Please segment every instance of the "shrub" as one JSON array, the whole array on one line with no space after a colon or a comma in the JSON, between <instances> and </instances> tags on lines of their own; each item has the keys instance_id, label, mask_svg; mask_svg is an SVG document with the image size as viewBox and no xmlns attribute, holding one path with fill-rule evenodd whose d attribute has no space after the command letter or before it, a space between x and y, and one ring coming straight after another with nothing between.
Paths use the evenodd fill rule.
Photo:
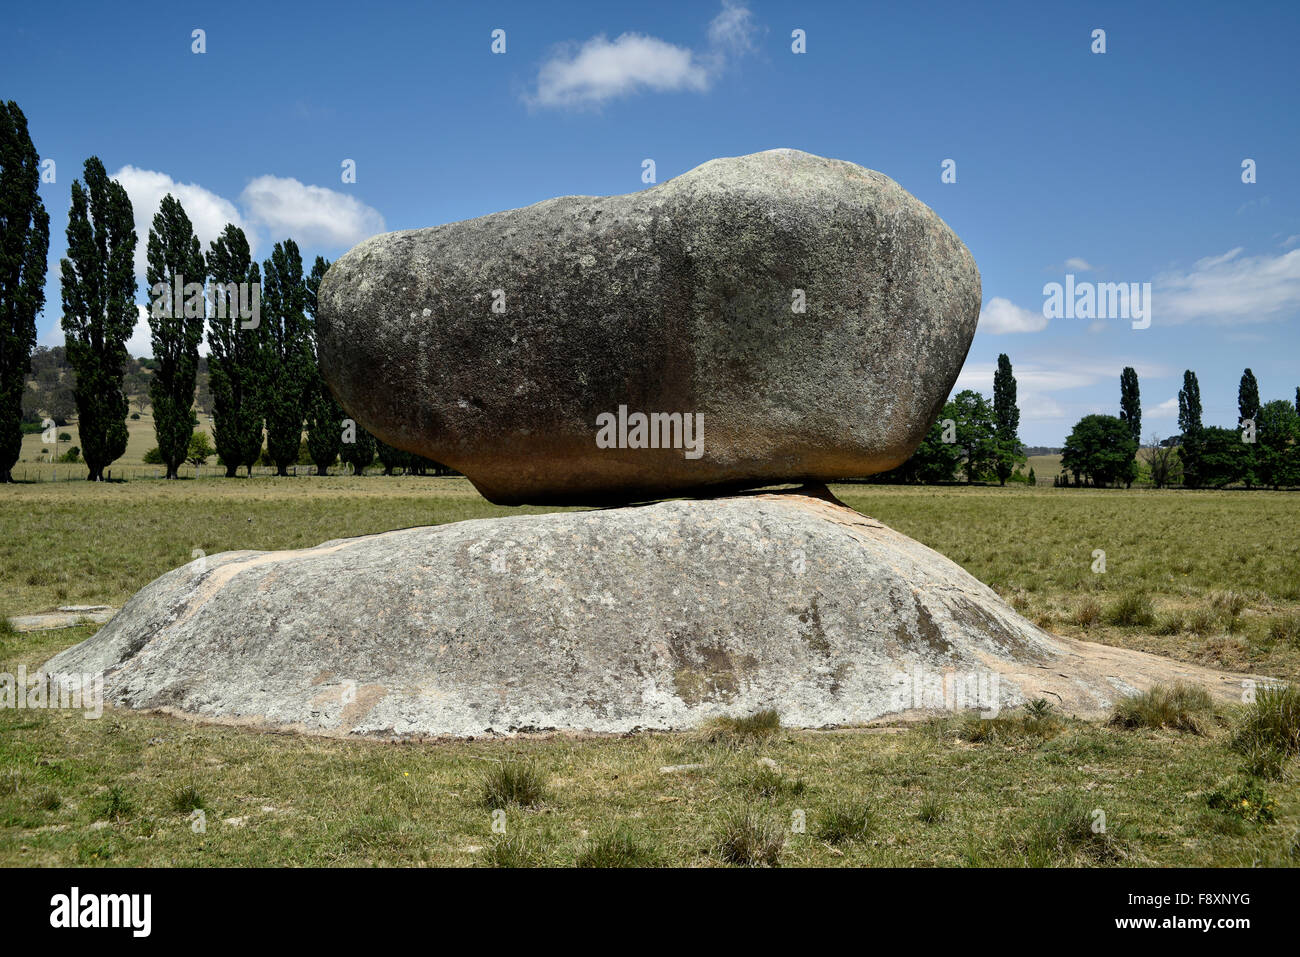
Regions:
<instances>
[{"instance_id":1,"label":"shrub","mask_svg":"<svg viewBox=\"0 0 1300 957\"><path fill-rule=\"evenodd\" d=\"M1262 785L1256 779L1233 779L1206 795L1206 803L1211 809L1229 814L1248 822L1259 823L1270 823L1276 819L1277 804L1265 791Z\"/></svg>"},{"instance_id":2,"label":"shrub","mask_svg":"<svg viewBox=\"0 0 1300 957\"><path fill-rule=\"evenodd\" d=\"M1170 636L1180 634L1184 628L1184 620L1182 615L1177 613L1172 613L1168 616L1163 618L1155 625L1154 633L1159 636Z\"/></svg>"},{"instance_id":3,"label":"shrub","mask_svg":"<svg viewBox=\"0 0 1300 957\"><path fill-rule=\"evenodd\" d=\"M1095 599L1090 597L1084 599L1075 609L1073 615L1073 622L1080 627L1086 629L1098 623L1101 618L1101 608Z\"/></svg>"},{"instance_id":4,"label":"shrub","mask_svg":"<svg viewBox=\"0 0 1300 957\"><path fill-rule=\"evenodd\" d=\"M865 839L874 825L874 816L869 806L865 802L843 800L831 804L819 818L814 834L817 839L833 844Z\"/></svg>"},{"instance_id":5,"label":"shrub","mask_svg":"<svg viewBox=\"0 0 1300 957\"><path fill-rule=\"evenodd\" d=\"M723 818L716 841L715 850L719 857L727 863L745 866L777 866L786 840L783 823L777 818L747 807L744 811L729 813Z\"/></svg>"},{"instance_id":6,"label":"shrub","mask_svg":"<svg viewBox=\"0 0 1300 957\"><path fill-rule=\"evenodd\" d=\"M1300 616L1291 615L1291 616L1272 618L1269 623L1268 638L1270 642L1279 642L1291 645L1300 645Z\"/></svg>"},{"instance_id":7,"label":"shrub","mask_svg":"<svg viewBox=\"0 0 1300 957\"><path fill-rule=\"evenodd\" d=\"M1155 621L1154 610L1150 598L1143 593L1131 592L1123 595L1115 603L1108 607L1105 613L1105 619L1108 624L1119 626L1149 626Z\"/></svg>"},{"instance_id":8,"label":"shrub","mask_svg":"<svg viewBox=\"0 0 1300 957\"><path fill-rule=\"evenodd\" d=\"M512 805L530 807L541 803L545 795L545 778L533 762L507 760L487 771L481 783L481 802L484 806L495 809Z\"/></svg>"},{"instance_id":9,"label":"shrub","mask_svg":"<svg viewBox=\"0 0 1300 957\"><path fill-rule=\"evenodd\" d=\"M1155 685L1145 692L1123 698L1114 705L1109 721L1111 725L1127 728L1171 729L1201 734L1207 730L1207 720L1213 709L1212 698L1203 688L1178 683L1171 687Z\"/></svg>"},{"instance_id":10,"label":"shrub","mask_svg":"<svg viewBox=\"0 0 1300 957\"><path fill-rule=\"evenodd\" d=\"M1188 618L1188 629L1198 637L1204 638L1212 634L1217 623L1217 616L1211 609L1199 608Z\"/></svg>"}]
</instances>

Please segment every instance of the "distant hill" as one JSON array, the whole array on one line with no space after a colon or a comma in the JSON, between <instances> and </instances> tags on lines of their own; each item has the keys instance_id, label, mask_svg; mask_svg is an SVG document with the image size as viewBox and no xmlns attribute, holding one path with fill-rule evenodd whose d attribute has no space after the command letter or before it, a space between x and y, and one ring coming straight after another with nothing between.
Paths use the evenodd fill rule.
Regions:
<instances>
[{"instance_id":1,"label":"distant hill","mask_svg":"<svg viewBox=\"0 0 1300 957\"><path fill-rule=\"evenodd\" d=\"M1026 446L1024 451L1027 456L1037 456L1058 455L1062 453L1062 448L1057 448L1037 446Z\"/></svg>"}]
</instances>

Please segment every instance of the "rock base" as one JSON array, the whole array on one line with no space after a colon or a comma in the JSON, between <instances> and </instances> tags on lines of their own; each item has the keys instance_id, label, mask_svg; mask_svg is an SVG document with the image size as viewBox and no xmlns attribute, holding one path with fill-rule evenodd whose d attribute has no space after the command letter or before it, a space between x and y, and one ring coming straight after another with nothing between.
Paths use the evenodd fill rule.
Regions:
<instances>
[{"instance_id":1,"label":"rock base","mask_svg":"<svg viewBox=\"0 0 1300 957\"><path fill-rule=\"evenodd\" d=\"M1205 686L1221 698L1240 699L1242 678L1149 655L1052 636L1018 615L991 590L944 556L835 501L823 488L609 509L476 520L340 540L297 551L224 553L198 560L161 577L140 591L98 634L47 662L46 673L103 673L107 703L268 729L355 736L460 736L552 730L617 733L643 729L686 729L715 716L775 708L787 726L820 727L865 723L885 716L957 706L993 711L1045 696L1066 713L1095 717L1125 693L1179 680Z\"/></svg>"}]
</instances>

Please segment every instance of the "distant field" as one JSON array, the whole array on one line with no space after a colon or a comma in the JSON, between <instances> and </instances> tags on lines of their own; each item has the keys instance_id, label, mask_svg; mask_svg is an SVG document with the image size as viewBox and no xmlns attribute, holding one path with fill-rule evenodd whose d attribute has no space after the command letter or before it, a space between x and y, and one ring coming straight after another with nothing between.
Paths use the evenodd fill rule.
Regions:
<instances>
[{"instance_id":1,"label":"distant field","mask_svg":"<svg viewBox=\"0 0 1300 957\"><path fill-rule=\"evenodd\" d=\"M580 740L569 737L393 745L265 735L122 711L89 722L67 712L0 710L0 864L156 865L574 863L619 827L650 861L689 866L724 863L719 843L731 816L747 814L782 837L782 863L817 865L1152 865L1293 864L1300 860L1300 798L1292 771L1267 782L1241 778L1242 758L1228 747L1234 710L1219 710L1200 735L1170 730L1125 730L1065 719L1031 731L1016 720L1000 738L968 741L957 718L893 733L785 731L751 744L710 743L685 733ZM834 489L846 503L937 549L995 587L1021 612L1056 632L1269 676L1300 679L1300 495L1284 493L853 486ZM0 487L0 614L33 613L67 603L121 603L152 578L190 560L193 551L284 548L405 526L520 513L485 503L462 478L369 477L35 484ZM515 757L535 763L547 791L538 809L510 809L509 844L493 834L479 793L484 773ZM33 667L94 631L83 628L22 634L0 629L0 672ZM840 843L823 837L845 803L866 811L867 833ZM1132 599L1152 602L1147 624L1116 624L1113 611ZM1103 808L1112 829L1104 840L1082 837L1094 808ZM1273 822L1242 813L1237 795L1266 801ZM206 809L208 831L195 835L188 814L196 800ZM1106 573L1092 572L1096 548L1106 551ZM789 833L795 814L807 816L807 833ZM688 763L703 768L669 775L658 768Z\"/></svg>"},{"instance_id":2,"label":"distant field","mask_svg":"<svg viewBox=\"0 0 1300 957\"><path fill-rule=\"evenodd\" d=\"M44 444L41 432L23 436L19 462L13 468L14 479L21 481L41 479L47 481L56 476L61 481L73 477L84 480L87 471L84 463L50 465L52 447ZM144 465L144 453L157 445L152 411L141 413L140 419L127 419L128 445L125 453L109 467L117 477L141 478L150 476L160 467ZM56 429L58 434L68 434L71 440L59 440L57 451L61 455L71 447L82 447L77 424L73 423ZM210 440L213 434L212 417L200 414L198 427L208 433ZM209 460L209 471L217 472L215 456ZM192 467L184 466L181 474L194 475Z\"/></svg>"},{"instance_id":3,"label":"distant field","mask_svg":"<svg viewBox=\"0 0 1300 957\"><path fill-rule=\"evenodd\" d=\"M1032 468L1035 473L1036 480L1039 485L1051 486L1052 479L1060 472L1061 455L1056 453L1051 455L1037 455L1028 457L1023 470L1027 473Z\"/></svg>"}]
</instances>

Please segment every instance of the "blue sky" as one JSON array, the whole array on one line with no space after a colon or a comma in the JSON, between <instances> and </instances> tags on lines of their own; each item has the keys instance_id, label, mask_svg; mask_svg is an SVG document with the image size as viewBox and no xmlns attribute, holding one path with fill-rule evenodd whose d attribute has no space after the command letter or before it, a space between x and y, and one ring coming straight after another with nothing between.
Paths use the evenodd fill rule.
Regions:
<instances>
[{"instance_id":1,"label":"blue sky","mask_svg":"<svg viewBox=\"0 0 1300 957\"><path fill-rule=\"evenodd\" d=\"M809 3L737 0L729 3L602 3L26 4L6 9L0 43L0 95L24 108L39 153L56 161L56 181L41 187L51 218L50 279L39 341L60 344L58 277L71 183L92 153L128 187L142 236L163 192L176 192L207 242L228 219L248 227L260 259L289 234L309 253L335 257L372 232L440 224L572 193L611 194L641 190L642 159L653 158L660 183L712 158L788 146L880 169L933 208L970 247L982 272L984 313L959 385L989 392L997 354L1009 353L1019 381L1024 441L1058 446L1078 416L1117 409L1121 367L1133 364L1141 376L1145 432L1175 433L1174 403L1184 367L1198 371L1208 423L1233 425L1240 370L1253 367L1265 399L1293 397L1300 380L1300 69L1300 4ZM1044 286L1069 272L1080 282L1152 283L1151 328L1120 319L1044 319ZM506 53L491 53L491 32L506 30ZM806 54L791 52L794 29L806 31ZM1256 183L1242 183L1242 160L1255 160ZM356 161L356 183L341 182L343 160ZM194 29L206 31L206 54L192 53ZM956 183L940 182L945 159L956 162ZM1106 53L1092 53L1095 29L1105 30Z\"/></svg>"}]
</instances>

